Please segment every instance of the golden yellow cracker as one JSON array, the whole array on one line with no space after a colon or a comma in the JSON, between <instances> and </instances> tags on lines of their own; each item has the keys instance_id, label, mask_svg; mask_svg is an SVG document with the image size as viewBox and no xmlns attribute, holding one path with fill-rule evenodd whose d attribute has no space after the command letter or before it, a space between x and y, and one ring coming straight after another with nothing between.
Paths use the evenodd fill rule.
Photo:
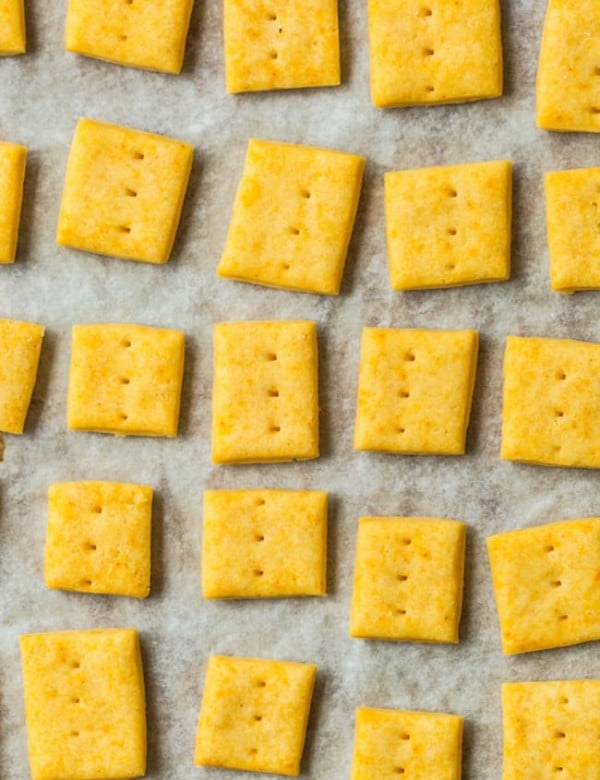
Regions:
<instances>
[{"instance_id":1,"label":"golden yellow cracker","mask_svg":"<svg viewBox=\"0 0 600 780\"><path fill-rule=\"evenodd\" d=\"M371 83L371 94L374 105L383 108L419 104L461 102L497 97L502 94L502 53L499 0L456 0L450 3L445 0L368 0Z\"/></svg>"},{"instance_id":2,"label":"golden yellow cracker","mask_svg":"<svg viewBox=\"0 0 600 780\"><path fill-rule=\"evenodd\" d=\"M179 221L192 163L193 147L181 141L140 131L81 118L77 126L69 155L57 231L57 244L100 254L153 263L165 263L169 258Z\"/></svg>"},{"instance_id":3,"label":"golden yellow cracker","mask_svg":"<svg viewBox=\"0 0 600 780\"><path fill-rule=\"evenodd\" d=\"M296 776L299 774L307 724L316 672L316 665L303 663L217 656L212 656L209 660L199 719L195 750L195 764Z\"/></svg>"},{"instance_id":4,"label":"golden yellow cracker","mask_svg":"<svg viewBox=\"0 0 600 780\"><path fill-rule=\"evenodd\" d=\"M144 776L146 767L146 725L144 683L138 636L134 629L91 630L54 632L26 635L20 638L28 744L32 780L54 780L67 777L71 780L113 780Z\"/></svg>"},{"instance_id":5,"label":"golden yellow cracker","mask_svg":"<svg viewBox=\"0 0 600 780\"><path fill-rule=\"evenodd\" d=\"M14 262L18 238L27 152L25 147L17 144L6 142L0 142L0 180L2 184L0 191L0 264Z\"/></svg>"},{"instance_id":6,"label":"golden yellow cracker","mask_svg":"<svg viewBox=\"0 0 600 780\"><path fill-rule=\"evenodd\" d=\"M4 319L0 319L0 432L19 434L23 433L26 418L36 380L44 330L42 326L37 324Z\"/></svg>"},{"instance_id":7,"label":"golden yellow cracker","mask_svg":"<svg viewBox=\"0 0 600 780\"><path fill-rule=\"evenodd\" d=\"M502 686L503 736L504 743L502 780L535 780L561 778L577 780L600 780L600 764L597 759L600 754L600 679L507 683Z\"/></svg>"},{"instance_id":8,"label":"golden yellow cracker","mask_svg":"<svg viewBox=\"0 0 600 780\"><path fill-rule=\"evenodd\" d=\"M544 465L595 468L600 467L600 344L562 339L508 337L504 359L503 419L501 455L503 459L529 462Z\"/></svg>"},{"instance_id":9,"label":"golden yellow cracker","mask_svg":"<svg viewBox=\"0 0 600 780\"><path fill-rule=\"evenodd\" d=\"M104 482L72 482L55 484L49 488L48 503L48 521L45 550L45 579L47 587L94 593L101 593L146 598L150 592L152 488L144 485Z\"/></svg>"},{"instance_id":10,"label":"golden yellow cracker","mask_svg":"<svg viewBox=\"0 0 600 780\"><path fill-rule=\"evenodd\" d=\"M125 65L175 74L181 72L193 0L117 0L69 0L65 33L65 46L68 51Z\"/></svg>"},{"instance_id":11,"label":"golden yellow cracker","mask_svg":"<svg viewBox=\"0 0 600 780\"><path fill-rule=\"evenodd\" d=\"M205 598L244 598L325 595L326 591L327 493L320 491L276 490L260 490L205 490L202 547L202 590Z\"/></svg>"},{"instance_id":12,"label":"golden yellow cracker","mask_svg":"<svg viewBox=\"0 0 600 780\"><path fill-rule=\"evenodd\" d=\"M549 0L545 19L538 66L536 91L537 99L537 125L541 128L551 130L600 132L600 9L596 0Z\"/></svg>"},{"instance_id":13,"label":"golden yellow cracker","mask_svg":"<svg viewBox=\"0 0 600 780\"><path fill-rule=\"evenodd\" d=\"M388 517L364 517L359 520L351 614L350 634L354 637L437 642L458 642L458 629L462 607L463 579L466 526L462 521L427 518Z\"/></svg>"},{"instance_id":14,"label":"golden yellow cracker","mask_svg":"<svg viewBox=\"0 0 600 780\"><path fill-rule=\"evenodd\" d=\"M338 85L340 81L339 42L337 0L224 0L224 43L226 88L229 93L252 91Z\"/></svg>"},{"instance_id":15,"label":"golden yellow cracker","mask_svg":"<svg viewBox=\"0 0 600 780\"><path fill-rule=\"evenodd\" d=\"M385 204L387 244L390 276L392 289L397 290L452 286L506 280L510 274L512 164L506 160L390 172L385 174Z\"/></svg>"},{"instance_id":16,"label":"golden yellow cracker","mask_svg":"<svg viewBox=\"0 0 600 780\"><path fill-rule=\"evenodd\" d=\"M0 0L0 56L21 54L26 51L26 40L24 6L24 0Z\"/></svg>"},{"instance_id":17,"label":"golden yellow cracker","mask_svg":"<svg viewBox=\"0 0 600 780\"><path fill-rule=\"evenodd\" d=\"M477 362L478 333L471 330L455 331L405 329L364 328L362 340L354 447L359 450L374 450L407 454L463 454L464 450Z\"/></svg>"},{"instance_id":18,"label":"golden yellow cracker","mask_svg":"<svg viewBox=\"0 0 600 780\"><path fill-rule=\"evenodd\" d=\"M75 430L86 430L126 435L150 435L173 437L177 434L184 361L184 335L181 331L126 324L74 325L72 332L72 347L67 408L68 428Z\"/></svg>"},{"instance_id":19,"label":"golden yellow cracker","mask_svg":"<svg viewBox=\"0 0 600 780\"><path fill-rule=\"evenodd\" d=\"M463 720L461 716L441 713L419 712L361 707L356 710L355 736L351 780L381 780L403 775L409 778L429 778L437 780L461 780Z\"/></svg>"},{"instance_id":20,"label":"golden yellow cracker","mask_svg":"<svg viewBox=\"0 0 600 780\"><path fill-rule=\"evenodd\" d=\"M580 290L600 289L600 167L574 170L546 172L545 182L547 230L550 261L550 274L552 289L559 292L570 293Z\"/></svg>"},{"instance_id":21,"label":"golden yellow cracker","mask_svg":"<svg viewBox=\"0 0 600 780\"><path fill-rule=\"evenodd\" d=\"M504 654L514 654L569 645L600 639L600 590L598 586L598 572L600 568L600 517L557 522L537 527L503 533L489 537L487 541Z\"/></svg>"},{"instance_id":22,"label":"golden yellow cracker","mask_svg":"<svg viewBox=\"0 0 600 780\"><path fill-rule=\"evenodd\" d=\"M315 323L307 321L258 321L218 323L214 330L214 365L212 439L212 458L215 463L238 463L299 460L315 458L319 455L317 342Z\"/></svg>"},{"instance_id":23,"label":"golden yellow cracker","mask_svg":"<svg viewBox=\"0 0 600 780\"><path fill-rule=\"evenodd\" d=\"M237 193L226 243L217 271L220 276L271 286L316 293L338 294L357 208L365 160L357 155L306 146L255 140L249 142L243 175Z\"/></svg>"}]
</instances>

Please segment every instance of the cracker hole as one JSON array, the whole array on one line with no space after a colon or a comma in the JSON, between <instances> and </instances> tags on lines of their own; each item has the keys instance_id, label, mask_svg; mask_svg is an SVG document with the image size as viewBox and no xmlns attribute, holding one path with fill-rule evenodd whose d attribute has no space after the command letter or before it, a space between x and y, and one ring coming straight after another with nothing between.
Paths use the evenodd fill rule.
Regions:
<instances>
[{"instance_id":1,"label":"cracker hole","mask_svg":"<svg viewBox=\"0 0 600 780\"><path fill-rule=\"evenodd\" d=\"M259 506L261 506L265 504L265 499L263 498L258 498L256 501L256 505Z\"/></svg>"},{"instance_id":2,"label":"cracker hole","mask_svg":"<svg viewBox=\"0 0 600 780\"><path fill-rule=\"evenodd\" d=\"M256 534L255 537L255 541L261 543L259 542L263 542L265 537L261 534Z\"/></svg>"},{"instance_id":3,"label":"cracker hole","mask_svg":"<svg viewBox=\"0 0 600 780\"><path fill-rule=\"evenodd\" d=\"M267 393L268 397L275 398L279 397L279 391L275 389L269 389Z\"/></svg>"},{"instance_id":4,"label":"cracker hole","mask_svg":"<svg viewBox=\"0 0 600 780\"><path fill-rule=\"evenodd\" d=\"M407 351L403 356L404 361L409 362L414 362L416 358L415 357L414 353L410 351Z\"/></svg>"},{"instance_id":5,"label":"cracker hole","mask_svg":"<svg viewBox=\"0 0 600 780\"><path fill-rule=\"evenodd\" d=\"M399 427L396 429L397 433L403 434L404 432L405 434L405 428L401 427Z\"/></svg>"},{"instance_id":6,"label":"cracker hole","mask_svg":"<svg viewBox=\"0 0 600 780\"><path fill-rule=\"evenodd\" d=\"M137 197L137 191L127 187L125 190L125 195L128 197Z\"/></svg>"},{"instance_id":7,"label":"cracker hole","mask_svg":"<svg viewBox=\"0 0 600 780\"><path fill-rule=\"evenodd\" d=\"M431 8L427 7L422 7L419 12L420 17L431 17L433 12Z\"/></svg>"},{"instance_id":8,"label":"cracker hole","mask_svg":"<svg viewBox=\"0 0 600 780\"><path fill-rule=\"evenodd\" d=\"M130 382L129 378L125 377L121 377L120 379L120 383L124 385L126 385L130 384Z\"/></svg>"},{"instance_id":9,"label":"cracker hole","mask_svg":"<svg viewBox=\"0 0 600 780\"><path fill-rule=\"evenodd\" d=\"M549 544L544 547L544 551L548 553L552 552L556 549L555 548L554 546Z\"/></svg>"},{"instance_id":10,"label":"cracker hole","mask_svg":"<svg viewBox=\"0 0 600 780\"><path fill-rule=\"evenodd\" d=\"M402 539L402 545L403 543L406 547L407 546L411 545L412 541L410 538L407 537Z\"/></svg>"},{"instance_id":11,"label":"cracker hole","mask_svg":"<svg viewBox=\"0 0 600 780\"><path fill-rule=\"evenodd\" d=\"M270 425L269 431L273 433L277 433L281 431L281 427L279 426L272 425L271 427Z\"/></svg>"},{"instance_id":12,"label":"cracker hole","mask_svg":"<svg viewBox=\"0 0 600 780\"><path fill-rule=\"evenodd\" d=\"M600 76L600 68L599 66L595 66L593 70L593 75Z\"/></svg>"},{"instance_id":13,"label":"cracker hole","mask_svg":"<svg viewBox=\"0 0 600 780\"><path fill-rule=\"evenodd\" d=\"M124 413L121 413L120 418L123 421L127 421L128 419L128 415Z\"/></svg>"},{"instance_id":14,"label":"cracker hole","mask_svg":"<svg viewBox=\"0 0 600 780\"><path fill-rule=\"evenodd\" d=\"M451 198L456 198L458 194L457 190L451 187L450 186L447 190L447 196Z\"/></svg>"},{"instance_id":15,"label":"cracker hole","mask_svg":"<svg viewBox=\"0 0 600 780\"><path fill-rule=\"evenodd\" d=\"M255 569L253 573L255 577L261 577L264 575L264 571L259 569Z\"/></svg>"},{"instance_id":16,"label":"cracker hole","mask_svg":"<svg viewBox=\"0 0 600 780\"><path fill-rule=\"evenodd\" d=\"M405 399L410 397L410 395L408 391L402 390L400 392L399 390L398 396L399 398L403 398Z\"/></svg>"},{"instance_id":17,"label":"cracker hole","mask_svg":"<svg viewBox=\"0 0 600 780\"><path fill-rule=\"evenodd\" d=\"M121 34L119 37L119 39L123 42L127 41L128 40L128 36L125 34Z\"/></svg>"},{"instance_id":18,"label":"cracker hole","mask_svg":"<svg viewBox=\"0 0 600 780\"><path fill-rule=\"evenodd\" d=\"M71 663L71 667L74 669L79 669L81 665L79 661L72 661Z\"/></svg>"},{"instance_id":19,"label":"cracker hole","mask_svg":"<svg viewBox=\"0 0 600 780\"><path fill-rule=\"evenodd\" d=\"M73 704L79 704L80 702L80 698L78 697L71 697L70 702Z\"/></svg>"},{"instance_id":20,"label":"cracker hole","mask_svg":"<svg viewBox=\"0 0 600 780\"><path fill-rule=\"evenodd\" d=\"M457 234L457 229L452 227L447 229L447 234L451 236L456 236Z\"/></svg>"},{"instance_id":21,"label":"cracker hole","mask_svg":"<svg viewBox=\"0 0 600 780\"><path fill-rule=\"evenodd\" d=\"M83 546L86 551L94 551L97 549L97 545L91 542L85 542Z\"/></svg>"},{"instance_id":22,"label":"cracker hole","mask_svg":"<svg viewBox=\"0 0 600 780\"><path fill-rule=\"evenodd\" d=\"M255 683L255 687L262 688L266 687L266 681L264 680L257 680Z\"/></svg>"},{"instance_id":23,"label":"cracker hole","mask_svg":"<svg viewBox=\"0 0 600 780\"><path fill-rule=\"evenodd\" d=\"M404 582L408 579L407 575L402 574L398 574L396 578L399 582Z\"/></svg>"},{"instance_id":24,"label":"cracker hole","mask_svg":"<svg viewBox=\"0 0 600 780\"><path fill-rule=\"evenodd\" d=\"M565 769L561 766L558 766L554 768L556 772L563 772L564 770Z\"/></svg>"},{"instance_id":25,"label":"cracker hole","mask_svg":"<svg viewBox=\"0 0 600 780\"><path fill-rule=\"evenodd\" d=\"M556 372L556 379L560 380L558 381L563 381L567 379L566 374L564 371L560 370Z\"/></svg>"},{"instance_id":26,"label":"cracker hole","mask_svg":"<svg viewBox=\"0 0 600 780\"><path fill-rule=\"evenodd\" d=\"M73 737L78 737L80 734L80 732L76 730L74 730L69 734Z\"/></svg>"},{"instance_id":27,"label":"cracker hole","mask_svg":"<svg viewBox=\"0 0 600 780\"><path fill-rule=\"evenodd\" d=\"M562 696L559 699L559 703L564 705L569 703L569 701L568 697Z\"/></svg>"},{"instance_id":28,"label":"cracker hole","mask_svg":"<svg viewBox=\"0 0 600 780\"><path fill-rule=\"evenodd\" d=\"M273 352L268 352L266 356L266 359L269 361L276 361L277 359L277 354Z\"/></svg>"},{"instance_id":29,"label":"cracker hole","mask_svg":"<svg viewBox=\"0 0 600 780\"><path fill-rule=\"evenodd\" d=\"M290 234L295 235L300 235L300 231L301 232L299 228L292 226L290 226L289 231Z\"/></svg>"},{"instance_id":30,"label":"cracker hole","mask_svg":"<svg viewBox=\"0 0 600 780\"><path fill-rule=\"evenodd\" d=\"M249 750L249 754L252 755L257 755L258 751L258 749L256 748L250 748Z\"/></svg>"},{"instance_id":31,"label":"cracker hole","mask_svg":"<svg viewBox=\"0 0 600 780\"><path fill-rule=\"evenodd\" d=\"M290 264L288 263L282 263L281 266L282 269L285 270L289 270L290 268Z\"/></svg>"},{"instance_id":32,"label":"cracker hole","mask_svg":"<svg viewBox=\"0 0 600 780\"><path fill-rule=\"evenodd\" d=\"M92 585L92 580L88 579L82 579L80 583L81 586L88 587Z\"/></svg>"},{"instance_id":33,"label":"cracker hole","mask_svg":"<svg viewBox=\"0 0 600 780\"><path fill-rule=\"evenodd\" d=\"M253 716L253 720L256 722L261 722L263 719L262 715L258 715L258 714Z\"/></svg>"},{"instance_id":34,"label":"cracker hole","mask_svg":"<svg viewBox=\"0 0 600 780\"><path fill-rule=\"evenodd\" d=\"M272 12L267 15L267 20L270 21L276 21L277 19L277 14L273 12Z\"/></svg>"},{"instance_id":35,"label":"cracker hole","mask_svg":"<svg viewBox=\"0 0 600 780\"><path fill-rule=\"evenodd\" d=\"M455 270L455 264L451 263L447 263L444 267L448 270Z\"/></svg>"},{"instance_id":36,"label":"cracker hole","mask_svg":"<svg viewBox=\"0 0 600 780\"><path fill-rule=\"evenodd\" d=\"M125 348L127 348L131 347L131 340L129 339L123 339L121 342L121 346Z\"/></svg>"},{"instance_id":37,"label":"cracker hole","mask_svg":"<svg viewBox=\"0 0 600 780\"><path fill-rule=\"evenodd\" d=\"M559 621L564 621L568 619L568 615L564 614L563 614L559 616Z\"/></svg>"},{"instance_id":38,"label":"cracker hole","mask_svg":"<svg viewBox=\"0 0 600 780\"><path fill-rule=\"evenodd\" d=\"M564 412L561 410L555 410L554 415L555 413L555 417L560 418L564 416Z\"/></svg>"},{"instance_id":39,"label":"cracker hole","mask_svg":"<svg viewBox=\"0 0 600 780\"><path fill-rule=\"evenodd\" d=\"M422 49L423 56L430 57L428 56L433 56L435 52L433 48L428 47L426 47Z\"/></svg>"},{"instance_id":40,"label":"cracker hole","mask_svg":"<svg viewBox=\"0 0 600 780\"><path fill-rule=\"evenodd\" d=\"M561 587L562 585L562 581L560 580L555 580L551 582L551 586L555 588Z\"/></svg>"},{"instance_id":41,"label":"cracker hole","mask_svg":"<svg viewBox=\"0 0 600 780\"><path fill-rule=\"evenodd\" d=\"M131 227L129 226L123 225L119 225L118 228L119 232L126 234L132 233L131 232Z\"/></svg>"},{"instance_id":42,"label":"cracker hole","mask_svg":"<svg viewBox=\"0 0 600 780\"><path fill-rule=\"evenodd\" d=\"M305 189L301 189L301 191L300 193L302 197L306 199L310 199L311 197L311 193L309 190Z\"/></svg>"},{"instance_id":43,"label":"cracker hole","mask_svg":"<svg viewBox=\"0 0 600 780\"><path fill-rule=\"evenodd\" d=\"M103 510L102 506L100 505L94 505L92 508L92 512L96 514L101 514Z\"/></svg>"},{"instance_id":44,"label":"cracker hole","mask_svg":"<svg viewBox=\"0 0 600 780\"><path fill-rule=\"evenodd\" d=\"M396 774L403 774L405 773L405 769L404 768L399 766L395 766L392 771Z\"/></svg>"},{"instance_id":45,"label":"cracker hole","mask_svg":"<svg viewBox=\"0 0 600 780\"><path fill-rule=\"evenodd\" d=\"M145 156L144 153L138 150L135 150L132 155L133 159L140 160L144 160Z\"/></svg>"},{"instance_id":46,"label":"cracker hole","mask_svg":"<svg viewBox=\"0 0 600 780\"><path fill-rule=\"evenodd\" d=\"M410 734L409 734L405 732L400 734L400 739L406 741L410 740Z\"/></svg>"},{"instance_id":47,"label":"cracker hole","mask_svg":"<svg viewBox=\"0 0 600 780\"><path fill-rule=\"evenodd\" d=\"M425 88L425 91L429 93L433 93L435 91L435 87L431 85L427 85Z\"/></svg>"},{"instance_id":48,"label":"cracker hole","mask_svg":"<svg viewBox=\"0 0 600 780\"><path fill-rule=\"evenodd\" d=\"M566 733L563 731L556 731L555 733L555 737L558 739L562 739L566 738Z\"/></svg>"},{"instance_id":49,"label":"cracker hole","mask_svg":"<svg viewBox=\"0 0 600 780\"><path fill-rule=\"evenodd\" d=\"M402 609L397 609L396 612L396 614L401 615L406 615L406 610Z\"/></svg>"},{"instance_id":50,"label":"cracker hole","mask_svg":"<svg viewBox=\"0 0 600 780\"><path fill-rule=\"evenodd\" d=\"M597 115L600 114L600 107L594 106L590 108L590 110L593 115Z\"/></svg>"},{"instance_id":51,"label":"cracker hole","mask_svg":"<svg viewBox=\"0 0 600 780\"><path fill-rule=\"evenodd\" d=\"M277 60L278 58L278 52L274 50L270 52L269 55L272 60Z\"/></svg>"}]
</instances>

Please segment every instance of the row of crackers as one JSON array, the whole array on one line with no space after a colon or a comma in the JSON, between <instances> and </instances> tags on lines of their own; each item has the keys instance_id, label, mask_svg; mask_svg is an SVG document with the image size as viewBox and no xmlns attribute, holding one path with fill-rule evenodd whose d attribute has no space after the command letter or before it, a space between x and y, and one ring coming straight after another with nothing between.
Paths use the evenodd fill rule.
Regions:
<instances>
[{"instance_id":1,"label":"row of crackers","mask_svg":"<svg viewBox=\"0 0 600 780\"><path fill-rule=\"evenodd\" d=\"M499 0L457 0L451 4L441 0L368 0L368 25L373 105L383 108L419 104L452 103L499 97L503 89L503 62ZM232 93L265 90L333 86L341 83L338 0L261 0L223 0L223 29L226 89ZM124 65L177 74L182 68L193 0L174 0L168 4L136 0L68 0L64 43L68 51ZM600 32L600 12L594 0L549 0L538 68L538 125L546 129L600 131L600 103L597 84L600 46L594 43ZM0 7L0 55L24 53L26 46L23 0L2 0Z\"/></svg>"}]
</instances>

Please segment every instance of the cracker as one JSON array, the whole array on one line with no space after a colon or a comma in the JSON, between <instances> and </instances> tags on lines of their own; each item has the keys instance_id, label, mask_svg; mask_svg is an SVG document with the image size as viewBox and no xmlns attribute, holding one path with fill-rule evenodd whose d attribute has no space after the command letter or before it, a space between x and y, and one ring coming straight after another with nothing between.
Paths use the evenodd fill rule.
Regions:
<instances>
[{"instance_id":1,"label":"cracker","mask_svg":"<svg viewBox=\"0 0 600 780\"><path fill-rule=\"evenodd\" d=\"M543 465L594 468L600 467L600 344L564 339L514 337L508 337L504 359L503 415L501 457L506 460L521 461Z\"/></svg>"},{"instance_id":2,"label":"cracker","mask_svg":"<svg viewBox=\"0 0 600 780\"><path fill-rule=\"evenodd\" d=\"M545 182L547 230L550 261L550 277L553 290L566 293L589 289L600 289L600 168L546 172Z\"/></svg>"},{"instance_id":3,"label":"cracker","mask_svg":"<svg viewBox=\"0 0 600 780\"><path fill-rule=\"evenodd\" d=\"M224 0L224 43L226 88L229 93L336 85L340 83L340 66L337 0Z\"/></svg>"},{"instance_id":4,"label":"cracker","mask_svg":"<svg viewBox=\"0 0 600 780\"><path fill-rule=\"evenodd\" d=\"M250 139L243 175L237 192L225 248L217 270L218 275L242 281L315 293L338 294L359 198L365 159L356 155L313 147Z\"/></svg>"},{"instance_id":5,"label":"cracker","mask_svg":"<svg viewBox=\"0 0 600 780\"><path fill-rule=\"evenodd\" d=\"M409 778L429 778L437 780L461 780L463 717L450 714L367 708L356 709L355 736L351 780L378 780L404 775Z\"/></svg>"},{"instance_id":6,"label":"cracker","mask_svg":"<svg viewBox=\"0 0 600 780\"><path fill-rule=\"evenodd\" d=\"M23 193L23 185L25 173L27 151L25 147L17 144L6 142L0 142L0 180L2 184L0 191L0 264L14 262L17 245Z\"/></svg>"},{"instance_id":7,"label":"cracker","mask_svg":"<svg viewBox=\"0 0 600 780\"><path fill-rule=\"evenodd\" d=\"M600 568L600 517L558 522L504 533L489 537L487 541L504 654L513 654L564 646L600 639L600 590L598 586L598 572Z\"/></svg>"},{"instance_id":8,"label":"cracker","mask_svg":"<svg viewBox=\"0 0 600 780\"><path fill-rule=\"evenodd\" d=\"M307 321L258 321L218 323L214 330L214 369L212 439L212 455L214 463L240 463L314 459L319 456L317 343L315 323Z\"/></svg>"},{"instance_id":9,"label":"cracker","mask_svg":"<svg viewBox=\"0 0 600 780\"><path fill-rule=\"evenodd\" d=\"M571 778L579 780L600 780L600 766L597 759L600 754L600 680L563 680L557 681L506 683L502 688L504 752L502 780L539 780L543 778Z\"/></svg>"},{"instance_id":10,"label":"cracker","mask_svg":"<svg viewBox=\"0 0 600 780\"><path fill-rule=\"evenodd\" d=\"M439 0L368 0L369 38L372 100L375 106L383 108L420 104L461 102L497 97L502 94L502 53L499 0L456 0L451 3Z\"/></svg>"},{"instance_id":11,"label":"cracker","mask_svg":"<svg viewBox=\"0 0 600 780\"><path fill-rule=\"evenodd\" d=\"M209 490L204 492L204 508L202 550L202 590L205 598L244 598L324 595L326 591L327 494L321 491L277 490Z\"/></svg>"},{"instance_id":12,"label":"cracker","mask_svg":"<svg viewBox=\"0 0 600 780\"><path fill-rule=\"evenodd\" d=\"M541 44L536 86L537 106L536 118L538 127L550 130L600 132L600 9L596 0L549 0L546 13Z\"/></svg>"},{"instance_id":13,"label":"cracker","mask_svg":"<svg viewBox=\"0 0 600 780\"><path fill-rule=\"evenodd\" d=\"M21 54L26 52L26 40L24 6L24 0L0 0L0 56Z\"/></svg>"},{"instance_id":14,"label":"cracker","mask_svg":"<svg viewBox=\"0 0 600 780\"><path fill-rule=\"evenodd\" d=\"M506 160L390 172L385 174L385 204L388 257L392 290L402 290L452 286L506 280L510 274L512 165Z\"/></svg>"},{"instance_id":15,"label":"cracker","mask_svg":"<svg viewBox=\"0 0 600 780\"><path fill-rule=\"evenodd\" d=\"M23 433L26 418L35 385L44 331L43 327L37 324L5 319L0 319L0 432L18 434Z\"/></svg>"},{"instance_id":16,"label":"cracker","mask_svg":"<svg viewBox=\"0 0 600 780\"><path fill-rule=\"evenodd\" d=\"M300 765L316 672L315 664L218 656L212 656L209 660L196 737L195 764L295 776L300 773Z\"/></svg>"},{"instance_id":17,"label":"cracker","mask_svg":"<svg viewBox=\"0 0 600 780\"><path fill-rule=\"evenodd\" d=\"M181 71L193 0L143 0L69 0L65 33L65 46L68 51L124 65L176 74Z\"/></svg>"},{"instance_id":18,"label":"cracker","mask_svg":"<svg viewBox=\"0 0 600 780\"><path fill-rule=\"evenodd\" d=\"M437 642L458 642L458 632L462 603L466 524L460 521L425 518L387 517L363 517L359 522L351 613L350 635L354 637Z\"/></svg>"},{"instance_id":19,"label":"cracker","mask_svg":"<svg viewBox=\"0 0 600 780\"><path fill-rule=\"evenodd\" d=\"M143 672L137 632L131 628L53 632L21 636L20 640L29 754L32 780L54 780L67 777L71 780L111 780L144 776L146 767L146 728Z\"/></svg>"},{"instance_id":20,"label":"cracker","mask_svg":"<svg viewBox=\"0 0 600 780\"><path fill-rule=\"evenodd\" d=\"M406 454L463 454L464 450L477 362L478 333L471 330L455 331L405 329L364 328L362 340L354 447L358 450L373 450Z\"/></svg>"},{"instance_id":21,"label":"cracker","mask_svg":"<svg viewBox=\"0 0 600 780\"><path fill-rule=\"evenodd\" d=\"M48 521L45 550L45 579L47 587L85 592L130 596L140 598L146 598L150 592L152 488L148 486L110 482L70 482L51 485L49 489L48 502Z\"/></svg>"},{"instance_id":22,"label":"cracker","mask_svg":"<svg viewBox=\"0 0 600 780\"><path fill-rule=\"evenodd\" d=\"M169 259L178 225L193 159L193 146L175 139L82 118L78 123L69 155L57 231L57 244L89 252L151 263L165 263Z\"/></svg>"},{"instance_id":23,"label":"cracker","mask_svg":"<svg viewBox=\"0 0 600 780\"><path fill-rule=\"evenodd\" d=\"M75 430L86 430L125 435L176 436L177 432L184 361L184 335L181 331L126 324L74 325L72 332L72 347L67 408L68 428Z\"/></svg>"}]
</instances>

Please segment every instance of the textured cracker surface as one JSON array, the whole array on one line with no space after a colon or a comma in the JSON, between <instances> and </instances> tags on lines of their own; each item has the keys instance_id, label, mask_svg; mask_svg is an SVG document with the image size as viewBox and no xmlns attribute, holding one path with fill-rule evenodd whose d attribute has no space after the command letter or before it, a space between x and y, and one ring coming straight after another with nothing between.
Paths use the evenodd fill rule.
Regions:
<instances>
[{"instance_id":1,"label":"textured cracker surface","mask_svg":"<svg viewBox=\"0 0 600 780\"><path fill-rule=\"evenodd\" d=\"M24 0L0 0L0 56L7 55L21 54L25 52L26 48L24 11Z\"/></svg>"},{"instance_id":2,"label":"textured cracker surface","mask_svg":"<svg viewBox=\"0 0 600 780\"><path fill-rule=\"evenodd\" d=\"M43 326L37 324L4 319L0 319L0 431L16 434L20 434L24 431L25 422L36 380L44 330Z\"/></svg>"},{"instance_id":3,"label":"textured cracker surface","mask_svg":"<svg viewBox=\"0 0 600 780\"><path fill-rule=\"evenodd\" d=\"M14 262L16 253L19 229L27 151L23 146L8 142L0 141L0 180L2 184L0 191L0 264Z\"/></svg>"}]
</instances>

